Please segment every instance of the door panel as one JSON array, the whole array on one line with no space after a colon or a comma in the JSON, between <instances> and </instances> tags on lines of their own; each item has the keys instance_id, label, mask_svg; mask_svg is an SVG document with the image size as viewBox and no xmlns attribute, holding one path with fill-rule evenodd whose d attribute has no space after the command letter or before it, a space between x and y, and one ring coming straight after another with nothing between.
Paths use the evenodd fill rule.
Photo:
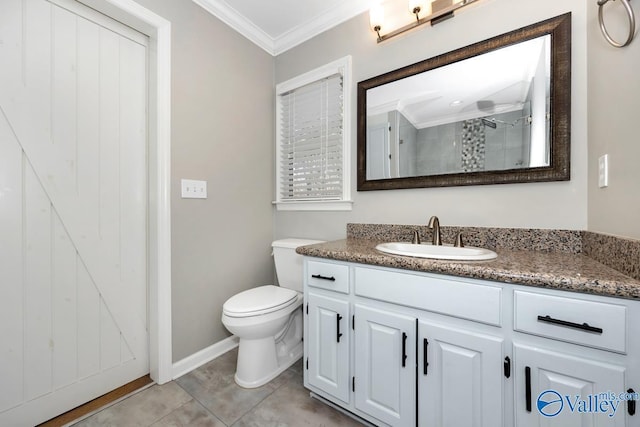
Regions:
<instances>
[{"instance_id":1,"label":"door panel","mask_svg":"<svg viewBox=\"0 0 640 427\"><path fill-rule=\"evenodd\" d=\"M422 319L418 322L418 353L419 367L418 371L419 425L497 427L503 425L503 374L502 370L503 342L502 338L472 332Z\"/></svg>"},{"instance_id":2,"label":"door panel","mask_svg":"<svg viewBox=\"0 0 640 427\"><path fill-rule=\"evenodd\" d=\"M612 392L616 394L625 391L625 368L611 363L606 363L543 348L514 343L515 379L515 397L516 423L517 427L528 426L582 427L626 426L626 402L620 400L618 408L613 416L604 412L597 413L591 412L592 405L587 405L588 411L572 410L570 403L578 399L589 402L589 396ZM530 379L531 411L526 410L526 367L529 367ZM538 407L539 396L541 404L553 402L540 411Z\"/></svg>"},{"instance_id":3,"label":"door panel","mask_svg":"<svg viewBox=\"0 0 640 427\"><path fill-rule=\"evenodd\" d=\"M348 327L349 321L349 302L340 299L318 294L314 292L308 292L309 350L309 365L308 380L309 384L318 388L347 403L349 402L349 331ZM337 335L339 329L341 334L339 343Z\"/></svg>"},{"instance_id":4,"label":"door panel","mask_svg":"<svg viewBox=\"0 0 640 427\"><path fill-rule=\"evenodd\" d=\"M356 408L365 412L386 423L397 426L415 426L416 349L415 345L416 329L416 318L360 304L355 304L355 404Z\"/></svg>"},{"instance_id":5,"label":"door panel","mask_svg":"<svg viewBox=\"0 0 640 427\"><path fill-rule=\"evenodd\" d=\"M12 407L20 403L23 393L22 370L17 368L21 367L24 354L24 337L22 328L15 327L23 322L25 308L23 302L24 291L22 286L23 274L23 219L22 214L23 204L21 191L8 191L8 189L21 189L23 185L22 169L23 165L22 152L17 144L13 143L6 121L0 116L0 277L2 281L0 288L0 360L0 380L3 385L0 389L0 410ZM10 384L11 388L4 385Z\"/></svg>"},{"instance_id":6,"label":"door panel","mask_svg":"<svg viewBox=\"0 0 640 427\"><path fill-rule=\"evenodd\" d=\"M50 252L51 232L50 228L51 218L50 204L45 193L38 184L37 179L31 168L26 167L24 189L24 311L24 328L25 376L24 386L25 398L29 400L49 392L52 376L50 359L51 331L51 308L49 304L52 292L50 287L51 267L51 256Z\"/></svg>"},{"instance_id":7,"label":"door panel","mask_svg":"<svg viewBox=\"0 0 640 427\"><path fill-rule=\"evenodd\" d=\"M148 373L147 298L147 231L146 126L147 48L144 36L71 0L1 0L0 7L0 186L0 305L0 425L37 424Z\"/></svg>"}]
</instances>

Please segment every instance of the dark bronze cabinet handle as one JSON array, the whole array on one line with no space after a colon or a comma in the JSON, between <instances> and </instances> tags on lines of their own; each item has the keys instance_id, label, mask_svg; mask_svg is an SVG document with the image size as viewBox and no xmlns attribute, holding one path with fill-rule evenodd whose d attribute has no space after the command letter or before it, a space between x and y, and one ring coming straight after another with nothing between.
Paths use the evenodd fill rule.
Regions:
<instances>
[{"instance_id":1,"label":"dark bronze cabinet handle","mask_svg":"<svg viewBox=\"0 0 640 427\"><path fill-rule=\"evenodd\" d=\"M549 315L543 316L537 316L538 321L559 325L582 330L595 333L602 334L604 329L597 327L591 326L586 322L581 324L553 318Z\"/></svg>"},{"instance_id":2,"label":"dark bronze cabinet handle","mask_svg":"<svg viewBox=\"0 0 640 427\"><path fill-rule=\"evenodd\" d=\"M635 415L636 409L636 400L632 399L628 399L630 400L627 400L627 406L628 414L631 416ZM629 388L627 391L628 394L635 394L635 392L633 388Z\"/></svg>"},{"instance_id":3,"label":"dark bronze cabinet handle","mask_svg":"<svg viewBox=\"0 0 640 427\"><path fill-rule=\"evenodd\" d=\"M323 276L319 274L315 275L313 275L310 277L317 279L332 281L334 281L336 280L335 277L331 276L332 277Z\"/></svg>"},{"instance_id":4,"label":"dark bronze cabinet handle","mask_svg":"<svg viewBox=\"0 0 640 427\"><path fill-rule=\"evenodd\" d=\"M428 364L429 366L428 359L428 341L425 337L423 340L423 375L427 375L428 373Z\"/></svg>"},{"instance_id":5,"label":"dark bronze cabinet handle","mask_svg":"<svg viewBox=\"0 0 640 427\"><path fill-rule=\"evenodd\" d=\"M406 365L406 360L408 356L407 356L406 352L406 348L407 334L403 332L402 335L402 367L405 367Z\"/></svg>"},{"instance_id":6,"label":"dark bronze cabinet handle","mask_svg":"<svg viewBox=\"0 0 640 427\"><path fill-rule=\"evenodd\" d=\"M532 408L531 395L531 368L527 366L526 368L525 366L525 396L526 410L527 412L531 412Z\"/></svg>"},{"instance_id":7,"label":"dark bronze cabinet handle","mask_svg":"<svg viewBox=\"0 0 640 427\"><path fill-rule=\"evenodd\" d=\"M342 320L343 316L342 316L338 313L337 312L336 331L337 341L339 344L341 336L343 335L340 331L340 321Z\"/></svg>"},{"instance_id":8,"label":"dark bronze cabinet handle","mask_svg":"<svg viewBox=\"0 0 640 427\"><path fill-rule=\"evenodd\" d=\"M511 366L511 361L509 357L510 356L506 356L504 360L504 366L503 364L504 370L504 375L506 378L510 378Z\"/></svg>"}]
</instances>

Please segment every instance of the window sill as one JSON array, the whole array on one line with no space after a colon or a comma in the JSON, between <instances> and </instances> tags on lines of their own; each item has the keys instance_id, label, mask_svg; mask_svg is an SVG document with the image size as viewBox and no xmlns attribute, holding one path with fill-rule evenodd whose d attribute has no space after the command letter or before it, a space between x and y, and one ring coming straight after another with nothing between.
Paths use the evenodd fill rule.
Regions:
<instances>
[{"instance_id":1,"label":"window sill","mask_svg":"<svg viewBox=\"0 0 640 427\"><path fill-rule=\"evenodd\" d=\"M290 201L284 202L272 202L276 207L278 211L351 211L352 209L353 201Z\"/></svg>"}]
</instances>

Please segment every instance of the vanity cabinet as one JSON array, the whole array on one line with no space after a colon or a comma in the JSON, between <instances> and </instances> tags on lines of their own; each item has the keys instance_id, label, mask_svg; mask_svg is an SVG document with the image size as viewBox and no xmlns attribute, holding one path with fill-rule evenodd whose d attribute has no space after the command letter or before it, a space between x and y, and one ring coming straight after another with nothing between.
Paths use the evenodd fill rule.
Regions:
<instances>
[{"instance_id":1,"label":"vanity cabinet","mask_svg":"<svg viewBox=\"0 0 640 427\"><path fill-rule=\"evenodd\" d=\"M367 265L305 257L305 360L304 385L315 395L376 425L435 427L444 426L562 426L639 426L640 420L635 413L635 402L619 401L615 415L572 409L575 400L588 400L590 395L638 390L640 379L640 340L629 339L631 325L640 325L640 302L634 301ZM557 415L553 415L554 396L561 400L564 407Z\"/></svg>"},{"instance_id":2,"label":"vanity cabinet","mask_svg":"<svg viewBox=\"0 0 640 427\"><path fill-rule=\"evenodd\" d=\"M482 286L444 277L430 277L334 262L307 259L305 266L305 297L307 314L305 325L305 386L318 396L340 406L377 425L407 426L474 425L496 427L502 426L503 390L502 381L503 339L496 334L478 332L492 330L502 323L501 288L496 286ZM459 320L454 327L445 323L450 314ZM449 294L442 293L443 286L448 289Z\"/></svg>"}]
</instances>

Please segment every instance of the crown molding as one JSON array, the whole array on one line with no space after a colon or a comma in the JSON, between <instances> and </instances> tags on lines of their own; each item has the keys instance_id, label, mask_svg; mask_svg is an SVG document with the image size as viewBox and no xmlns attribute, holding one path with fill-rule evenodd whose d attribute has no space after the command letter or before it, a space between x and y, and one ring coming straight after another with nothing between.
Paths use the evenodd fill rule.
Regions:
<instances>
[{"instance_id":1,"label":"crown molding","mask_svg":"<svg viewBox=\"0 0 640 427\"><path fill-rule=\"evenodd\" d=\"M340 24L369 9L369 0L358 0L342 3L330 10L289 30L280 36L273 38L234 9L221 0L191 0L273 56L276 56Z\"/></svg>"},{"instance_id":2,"label":"crown molding","mask_svg":"<svg viewBox=\"0 0 640 427\"><path fill-rule=\"evenodd\" d=\"M274 39L242 15L225 3L218 0L191 0L195 3L225 23L258 46L270 54L276 56Z\"/></svg>"},{"instance_id":3,"label":"crown molding","mask_svg":"<svg viewBox=\"0 0 640 427\"><path fill-rule=\"evenodd\" d=\"M346 21L370 9L370 1L366 0L354 0L349 2L342 2L337 6L312 19L301 24L288 31L274 40L275 55L282 53Z\"/></svg>"}]
</instances>

